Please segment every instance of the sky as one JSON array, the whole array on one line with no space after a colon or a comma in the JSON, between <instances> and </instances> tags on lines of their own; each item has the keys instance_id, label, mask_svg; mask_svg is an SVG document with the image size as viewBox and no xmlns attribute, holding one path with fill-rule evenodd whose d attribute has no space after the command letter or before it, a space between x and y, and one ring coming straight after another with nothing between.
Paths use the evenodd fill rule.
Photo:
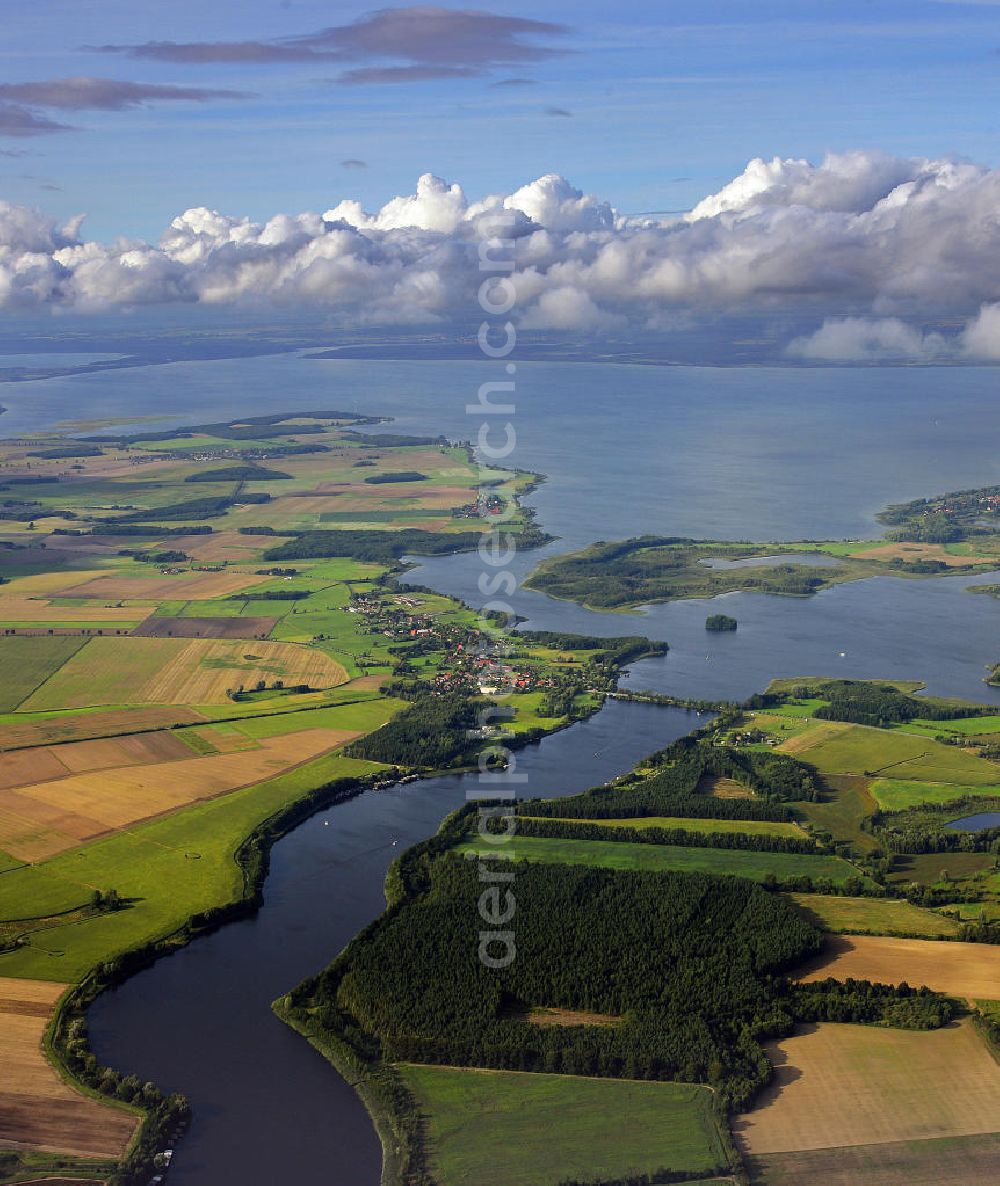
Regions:
<instances>
[{"instance_id":1,"label":"sky","mask_svg":"<svg viewBox=\"0 0 1000 1186\"><path fill-rule=\"evenodd\" d=\"M226 277L190 278L205 256L274 244L274 218L333 212L354 231L353 258L378 268L392 255L394 286L429 253L413 253L393 198L418 193L418 179L429 173L460 187L461 225L419 203L418 229L467 240L481 198L514 194L550 174L567 180L558 201L530 189L518 208L529 218L556 210L553 233L619 234L629 218L653 214L665 226L693 209L712 219L766 205L753 250L761 263L789 177L746 178L748 161L844 161L860 192L833 200L834 214L870 214L902 182L922 185L929 160L938 198L951 204L950 162L974 162L987 176L962 176L972 203L945 219L972 219L982 235L982 205L992 203L1000 157L1000 0L665 0L484 2L484 7L389 7L311 0L38 0L5 6L0 78L0 197L9 204L0 220L0 306L70 302L79 307L116 301L243 299L253 287ZM871 278L842 280L828 258L808 277L771 277L789 301L797 289L841 316L896 318L918 312L971 318L1000 296L977 273L939 294L889 293ZM624 281L603 306L600 286L574 276L539 311L545 292L528 291L528 320L586 329L635 315L622 305ZM691 302L771 298L753 285L708 283L705 259L696 283L655 283L641 312L643 324ZM828 196L810 208L814 252L832 249ZM564 241L537 268L590 266L573 243ZM439 317L452 296L413 297L408 320ZM165 231L173 238L170 258L122 249L121 239L158 245ZM294 232L329 254L328 227L298 222ZM284 270L279 286L297 298L322 299L301 282L301 253L293 285ZM438 242L426 287L448 285ZM934 354L941 345L922 328L908 346ZM950 272L985 265L954 259L955 245L941 242ZM687 260L709 233L702 225L682 240ZM655 251L672 262L678 240L663 235ZM214 224L206 213L170 225L191 210L218 211L230 221ZM379 307L390 320L400 320L398 292ZM874 338L904 346L897 328L882 326ZM710 202L743 174L736 200ZM572 226L566 201L586 211ZM901 230L889 263L899 268ZM114 270L104 257L117 240ZM641 280L643 262L627 264ZM275 293L273 274L260 292Z\"/></svg>"},{"instance_id":2,"label":"sky","mask_svg":"<svg viewBox=\"0 0 1000 1186\"><path fill-rule=\"evenodd\" d=\"M446 33L437 47L416 46L417 62L389 53L406 50L406 35L362 45L306 60L194 61L93 52L92 47L177 43L287 42L371 17L375 6L311 0L37 0L29 4L5 4L0 100L77 131L0 136L0 151L27 154L0 158L0 192L8 201L41 206L61 218L86 210L89 234L103 239L118 233L154 238L179 210L202 205L260 220L280 211L324 209L349 196L373 206L410 190L425 171L461 182L469 196L513 188L553 171L629 213L686 209L733 177L755 156L821 157L825 151L871 148L898 155L956 155L1000 165L1000 4L927 1L677 0L491 3L495 15L563 26L566 31L517 34L508 62L483 63L479 45L449 45ZM150 86L243 92L245 97L151 99L120 111L26 103L16 86L82 76ZM468 69L465 76L413 78L405 67ZM371 81L344 82L345 75L372 70Z\"/></svg>"}]
</instances>

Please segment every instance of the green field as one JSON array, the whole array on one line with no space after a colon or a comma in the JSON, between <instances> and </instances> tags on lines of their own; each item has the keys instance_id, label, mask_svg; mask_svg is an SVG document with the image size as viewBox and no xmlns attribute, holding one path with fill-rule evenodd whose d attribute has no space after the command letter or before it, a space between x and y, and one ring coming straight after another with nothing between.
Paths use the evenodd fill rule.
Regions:
<instances>
[{"instance_id":1,"label":"green field","mask_svg":"<svg viewBox=\"0 0 1000 1186\"><path fill-rule=\"evenodd\" d=\"M922 804L944 804L963 798L1000 798L1000 781L992 785L971 786L910 780L879 778L872 783L871 791L879 807L887 811L898 811Z\"/></svg>"},{"instance_id":2,"label":"green field","mask_svg":"<svg viewBox=\"0 0 1000 1186\"><path fill-rule=\"evenodd\" d=\"M1000 879L995 875L991 878L997 858L989 853L948 852L941 853L897 856L894 870L888 879L893 883L902 886L914 881L929 886L946 884L942 874L947 873L949 883L968 881L976 878L996 882ZM977 903L973 915L980 909Z\"/></svg>"},{"instance_id":3,"label":"green field","mask_svg":"<svg viewBox=\"0 0 1000 1186\"><path fill-rule=\"evenodd\" d=\"M375 764L332 755L301 766L270 781L240 790L42 862L0 875L0 920L46 914L74 908L87 901L93 888L115 889L132 903L124 910L32 935L28 946L0 955L0 975L73 982L95 964L127 949L167 935L180 928L192 914L235 900L241 894L242 876L233 856L243 838L265 819L328 780L365 775L380 768Z\"/></svg>"},{"instance_id":4,"label":"green field","mask_svg":"<svg viewBox=\"0 0 1000 1186\"><path fill-rule=\"evenodd\" d=\"M585 1182L665 1169L709 1173L725 1168L726 1158L708 1088L681 1084L584 1078L572 1076L455 1069L407 1064L398 1068L426 1118L432 1171L440 1186L557 1186L571 1177Z\"/></svg>"},{"instance_id":5,"label":"green field","mask_svg":"<svg viewBox=\"0 0 1000 1186\"><path fill-rule=\"evenodd\" d=\"M933 720L918 718L895 727L903 731L919 732L933 736L948 734L967 736L973 736L1000 732L1000 715L991 715L987 716L959 718L949 720Z\"/></svg>"},{"instance_id":6,"label":"green field","mask_svg":"<svg viewBox=\"0 0 1000 1186\"><path fill-rule=\"evenodd\" d=\"M707 819L684 817L632 817L616 819L561 819L560 823L570 826L574 824L612 828L631 828L639 830L652 828L677 829L704 834L728 834L737 832L752 835L763 835L801 839L808 835L800 826L792 822L723 819Z\"/></svg>"},{"instance_id":7,"label":"green field","mask_svg":"<svg viewBox=\"0 0 1000 1186\"><path fill-rule=\"evenodd\" d=\"M867 779L845 776L827 776L825 780L825 792L821 802L801 802L796 808L815 826L830 832L834 837L850 841L859 852L869 852L878 845L876 839L862 827L863 823L874 811L876 805Z\"/></svg>"},{"instance_id":8,"label":"green field","mask_svg":"<svg viewBox=\"0 0 1000 1186\"><path fill-rule=\"evenodd\" d=\"M984 786L1000 782L1000 765L989 762L957 747L946 745L921 736L857 725L852 725L827 737L795 755L801 760L812 766L821 774L869 774L887 777Z\"/></svg>"},{"instance_id":9,"label":"green field","mask_svg":"<svg viewBox=\"0 0 1000 1186\"><path fill-rule=\"evenodd\" d=\"M0 712L13 711L82 647L86 639L72 636L0 636Z\"/></svg>"},{"instance_id":10,"label":"green field","mask_svg":"<svg viewBox=\"0 0 1000 1186\"><path fill-rule=\"evenodd\" d=\"M245 718L233 723L233 727L248 737L257 739L284 735L307 729L321 728L355 730L362 732L369 732L381 726L402 706L400 701L374 694L370 699L360 700L356 703L324 708L309 709L276 715Z\"/></svg>"},{"instance_id":11,"label":"green field","mask_svg":"<svg viewBox=\"0 0 1000 1186\"><path fill-rule=\"evenodd\" d=\"M841 884L848 878L859 874L849 862L835 857L627 843L609 841L569 840L533 837L518 837L503 849L515 859L560 864L582 864L605 868L661 872L666 871L699 872L738 876L761 882L770 874L781 880L797 876L828 878L835 884ZM496 854L497 845L477 837L458 846L459 853Z\"/></svg>"},{"instance_id":12,"label":"green field","mask_svg":"<svg viewBox=\"0 0 1000 1186\"><path fill-rule=\"evenodd\" d=\"M822 929L834 932L930 938L946 938L957 934L959 927L954 920L904 901L894 899L862 898L832 895L791 893L787 895L809 913L810 920Z\"/></svg>"}]
</instances>

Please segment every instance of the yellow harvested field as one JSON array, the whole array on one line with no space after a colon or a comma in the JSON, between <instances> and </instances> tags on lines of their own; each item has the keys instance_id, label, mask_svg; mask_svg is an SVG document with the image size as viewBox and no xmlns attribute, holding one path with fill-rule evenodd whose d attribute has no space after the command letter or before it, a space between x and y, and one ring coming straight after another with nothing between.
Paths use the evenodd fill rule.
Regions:
<instances>
[{"instance_id":1,"label":"yellow harvested field","mask_svg":"<svg viewBox=\"0 0 1000 1186\"><path fill-rule=\"evenodd\" d=\"M753 792L747 787L732 779L714 775L702 775L697 788L698 794L706 794L719 799L753 798Z\"/></svg>"},{"instance_id":2,"label":"yellow harvested field","mask_svg":"<svg viewBox=\"0 0 1000 1186\"><path fill-rule=\"evenodd\" d=\"M206 563L219 562L240 563L252 560L263 550L277 546L284 537L269 535L246 535L233 531L217 531L210 535L179 536L171 540L171 547L184 552L197 561Z\"/></svg>"},{"instance_id":3,"label":"yellow harvested field","mask_svg":"<svg viewBox=\"0 0 1000 1186\"><path fill-rule=\"evenodd\" d=\"M984 944L859 935L837 937L829 940L823 955L810 963L808 972L798 978L805 983L832 977L841 980L852 978L892 984L907 983L912 987L926 986L936 991L963 998L996 999L1000 994L1000 947Z\"/></svg>"},{"instance_id":4,"label":"yellow harvested field","mask_svg":"<svg viewBox=\"0 0 1000 1186\"><path fill-rule=\"evenodd\" d=\"M1000 1131L1000 1067L969 1020L930 1032L896 1030L837 1023L820 1023L802 1034L767 1046L776 1074L760 1097L757 1107L735 1120L733 1132L746 1153L757 1155L813 1149L876 1144Z\"/></svg>"},{"instance_id":5,"label":"yellow harvested field","mask_svg":"<svg viewBox=\"0 0 1000 1186\"><path fill-rule=\"evenodd\" d=\"M776 751L791 755L800 754L838 733L845 732L854 726L838 722L817 722L804 732L788 739L775 747Z\"/></svg>"},{"instance_id":6,"label":"yellow harvested field","mask_svg":"<svg viewBox=\"0 0 1000 1186\"><path fill-rule=\"evenodd\" d=\"M209 572L191 571L172 577L121 577L103 575L91 580L62 588L58 593L61 598L90 598L106 600L199 600L227 596L262 583L271 578L250 573L230 572Z\"/></svg>"},{"instance_id":7,"label":"yellow harvested field","mask_svg":"<svg viewBox=\"0 0 1000 1186\"><path fill-rule=\"evenodd\" d=\"M300 644L242 639L189 639L124 636L93 638L21 704L20 711L84 708L107 704L158 702L175 705L226 703L228 690L243 685L250 687L262 678L270 685L280 679L287 685L306 684L315 689L327 689L347 682L346 671L321 651Z\"/></svg>"},{"instance_id":8,"label":"yellow harvested field","mask_svg":"<svg viewBox=\"0 0 1000 1186\"><path fill-rule=\"evenodd\" d=\"M166 730L116 738L102 738L49 747L35 747L0 753L0 789L7 789L64 777L72 773L81 773L120 766L159 762L192 757L192 751L178 736Z\"/></svg>"},{"instance_id":9,"label":"yellow harvested field","mask_svg":"<svg viewBox=\"0 0 1000 1186\"><path fill-rule=\"evenodd\" d=\"M0 978L0 1082L0 1148L24 1151L49 1152L110 1159L122 1157L138 1125L138 1115L124 1109L113 1107L82 1095L67 1085L43 1055L42 1041L46 1025L66 985L39 981Z\"/></svg>"},{"instance_id":10,"label":"yellow harvested field","mask_svg":"<svg viewBox=\"0 0 1000 1186\"><path fill-rule=\"evenodd\" d=\"M318 650L297 644L250 640L199 640L188 641L179 653L166 664L156 676L146 682L137 698L143 700L195 704L225 703L227 690L241 683L249 686L263 677L269 684L280 678L287 685L305 684L314 689L325 689L335 687L347 681L347 674L339 664Z\"/></svg>"},{"instance_id":11,"label":"yellow harvested field","mask_svg":"<svg viewBox=\"0 0 1000 1186\"><path fill-rule=\"evenodd\" d=\"M233 752L189 757L85 773L0 791L0 849L23 861L38 861L107 833L270 778L328 752L360 735L356 730L313 729L261 740L254 748Z\"/></svg>"},{"instance_id":12,"label":"yellow harvested field","mask_svg":"<svg viewBox=\"0 0 1000 1186\"><path fill-rule=\"evenodd\" d=\"M49 598L58 596L65 587L69 578L65 572L57 571L34 574L17 578L0 590L0 601L10 597L19 599L36 598ZM78 582L90 580L106 575L104 571L98 568L87 570L78 570L73 573L73 579Z\"/></svg>"},{"instance_id":13,"label":"yellow harvested field","mask_svg":"<svg viewBox=\"0 0 1000 1186\"><path fill-rule=\"evenodd\" d=\"M0 596L0 620L7 622L83 623L108 624L122 623L131 624L144 620L152 612L154 607L120 606L52 606L46 600Z\"/></svg>"}]
</instances>

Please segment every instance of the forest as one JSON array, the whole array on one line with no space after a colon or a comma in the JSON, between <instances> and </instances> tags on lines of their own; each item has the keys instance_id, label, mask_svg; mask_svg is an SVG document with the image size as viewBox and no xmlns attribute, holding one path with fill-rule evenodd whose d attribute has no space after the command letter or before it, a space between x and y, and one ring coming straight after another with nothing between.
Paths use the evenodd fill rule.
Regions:
<instances>
[{"instance_id":1,"label":"forest","mask_svg":"<svg viewBox=\"0 0 1000 1186\"><path fill-rule=\"evenodd\" d=\"M470 731L475 729L480 705L463 695L450 695L436 698L421 698L410 705L381 728L351 743L344 751L348 756L391 764L428 768L437 768L461 762L477 743L470 739Z\"/></svg>"},{"instance_id":2,"label":"forest","mask_svg":"<svg viewBox=\"0 0 1000 1186\"><path fill-rule=\"evenodd\" d=\"M721 819L782 821L793 818L784 801L813 801L821 794L814 772L793 757L782 754L699 745L692 736L679 739L655 757L663 768L648 776L590 790L568 798L527 801L518 810L527 815L583 819L603 819L666 816ZM705 774L734 779L755 792L755 798L720 799L698 792L698 783Z\"/></svg>"},{"instance_id":3,"label":"forest","mask_svg":"<svg viewBox=\"0 0 1000 1186\"><path fill-rule=\"evenodd\" d=\"M489 969L477 957L482 920L476 906L483 889L475 864L446 854L422 858L424 891L407 899L351 944L340 960L303 992L326 1024L340 1028L364 1057L633 1078L676 1079L716 1083L733 1103L746 1101L768 1072L757 1038L787 1031L792 1019L776 1002L773 978L819 948L820 934L780 897L738 879L531 865L518 870L517 957L507 969ZM523 1018L532 1005L601 1013L622 1020L610 1026L535 1026Z\"/></svg>"},{"instance_id":4,"label":"forest","mask_svg":"<svg viewBox=\"0 0 1000 1186\"><path fill-rule=\"evenodd\" d=\"M278 561L313 558L346 557L373 563L392 564L407 554L434 555L473 550L478 546L481 534L477 531L450 533L427 531L411 528L404 528L392 531L356 529L320 530L303 532L264 553L263 560Z\"/></svg>"},{"instance_id":5,"label":"forest","mask_svg":"<svg viewBox=\"0 0 1000 1186\"><path fill-rule=\"evenodd\" d=\"M638 1079L672 1079L713 1084L725 1106L744 1107L771 1074L760 1041L790 1033L797 1021L836 1018L909 1028L928 1028L948 1022L951 1008L936 994L853 981L792 987L783 974L820 949L821 935L783 897L742 879L701 874L630 872L538 864L517 867L516 959L505 968L488 968L479 957L482 897L504 906L506 889L485 885L476 864L441 851L446 835L405 854L390 881L394 904L321 975L292 992L289 1004L348 1044L361 1064L407 1061ZM538 1007L597 1014L606 1024L539 1026L530 1021L530 1009ZM459 812L449 830L465 826Z\"/></svg>"},{"instance_id":6,"label":"forest","mask_svg":"<svg viewBox=\"0 0 1000 1186\"><path fill-rule=\"evenodd\" d=\"M913 697L891 685L849 680L834 680L803 689L807 695L826 699L829 703L816 709L813 715L819 719L881 727L888 724L906 722L918 718L926 720L949 720L990 714L994 710L984 705L953 705L931 699Z\"/></svg>"}]
</instances>

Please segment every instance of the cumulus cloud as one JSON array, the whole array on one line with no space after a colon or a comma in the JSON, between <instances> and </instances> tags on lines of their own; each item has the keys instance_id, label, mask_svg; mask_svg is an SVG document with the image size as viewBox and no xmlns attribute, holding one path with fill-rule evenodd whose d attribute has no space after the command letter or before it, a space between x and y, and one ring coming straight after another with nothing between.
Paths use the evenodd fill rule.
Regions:
<instances>
[{"instance_id":1,"label":"cumulus cloud","mask_svg":"<svg viewBox=\"0 0 1000 1186\"><path fill-rule=\"evenodd\" d=\"M248 97L247 93L238 91L139 83L112 79L80 76L42 81L18 83L0 83L0 102L12 101L29 105L71 110L121 110L141 106L151 101L183 101L204 102L220 99Z\"/></svg>"},{"instance_id":2,"label":"cumulus cloud","mask_svg":"<svg viewBox=\"0 0 1000 1186\"><path fill-rule=\"evenodd\" d=\"M515 241L515 318L527 325L590 330L613 326L652 330L705 314L772 312L814 318L819 329L790 346L792 356L827 361L927 360L944 356L1000 358L1000 171L953 160L906 159L851 152L813 164L799 160L752 161L741 175L681 217L624 217L606 202L552 173L511 191L471 199L459 184L425 174L414 189L371 211L349 196L336 201L323 213L278 214L263 223L199 207L178 214L156 243L87 241L77 225L61 227L37 211L0 205L0 305L90 308L157 302L297 302L324 306L343 320L376 324L467 324L478 315L479 241L495 233ZM937 320L970 323L963 334L939 334L912 327Z\"/></svg>"},{"instance_id":3,"label":"cumulus cloud","mask_svg":"<svg viewBox=\"0 0 1000 1186\"><path fill-rule=\"evenodd\" d=\"M565 25L477 10L450 9L432 6L382 8L347 24L331 26L312 33L282 39L212 43L157 41L134 45L107 45L93 48L105 53L123 53L135 57L183 63L252 62L402 62L406 65L351 69L342 79L350 84L416 81L431 78L465 77L486 72L492 67L534 62L553 56L558 50L537 41L568 32Z\"/></svg>"},{"instance_id":4,"label":"cumulus cloud","mask_svg":"<svg viewBox=\"0 0 1000 1186\"><path fill-rule=\"evenodd\" d=\"M969 358L987 361L1000 361L1000 303L984 305L973 320L968 323L961 336L960 341L963 353Z\"/></svg>"},{"instance_id":5,"label":"cumulus cloud","mask_svg":"<svg viewBox=\"0 0 1000 1186\"><path fill-rule=\"evenodd\" d=\"M786 348L786 354L805 360L838 363L893 361L928 361L951 353L944 337L938 333L925 333L898 318L875 319L856 317L827 319L814 333L793 339Z\"/></svg>"}]
</instances>

